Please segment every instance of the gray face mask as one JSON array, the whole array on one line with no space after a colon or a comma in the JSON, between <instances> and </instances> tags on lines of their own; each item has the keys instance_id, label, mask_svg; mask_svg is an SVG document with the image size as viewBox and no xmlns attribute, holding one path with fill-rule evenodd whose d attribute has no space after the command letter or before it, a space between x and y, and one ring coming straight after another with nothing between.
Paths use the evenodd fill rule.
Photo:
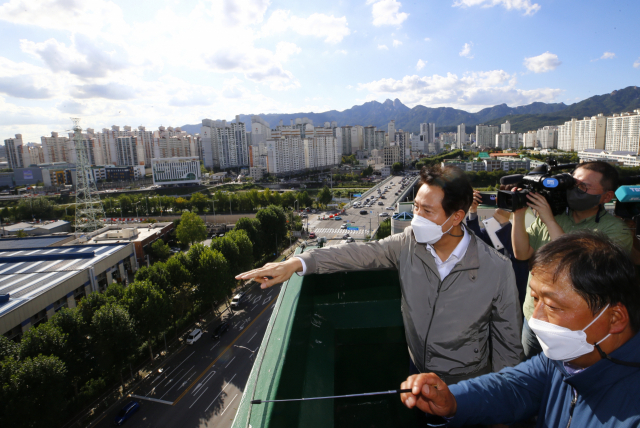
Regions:
<instances>
[{"instance_id":1,"label":"gray face mask","mask_svg":"<svg viewBox=\"0 0 640 428\"><path fill-rule=\"evenodd\" d=\"M575 211L584 211L592 208L600 204L600 199L602 195L592 195L587 193L580 190L576 187L575 187L566 191L567 201L569 208Z\"/></svg>"}]
</instances>

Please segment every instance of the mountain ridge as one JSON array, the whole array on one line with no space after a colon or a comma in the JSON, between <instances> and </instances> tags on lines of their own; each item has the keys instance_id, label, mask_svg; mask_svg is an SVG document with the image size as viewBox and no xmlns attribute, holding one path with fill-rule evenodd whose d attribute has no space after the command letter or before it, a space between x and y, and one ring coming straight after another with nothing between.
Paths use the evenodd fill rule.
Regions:
<instances>
[{"instance_id":1,"label":"mountain ridge","mask_svg":"<svg viewBox=\"0 0 640 428\"><path fill-rule=\"evenodd\" d=\"M291 119L306 117L312 120L315 126L320 126L325 122L336 121L338 126L350 125L375 126L385 130L390 120L396 120L396 130L402 129L406 132L418 133L420 123L435 123L438 132L449 130L461 123L471 127L480 124L498 124L510 119L512 131L521 132L537 129L542 126L561 124L573 117L591 116L601 113L608 115L636 109L640 109L640 87L630 86L623 89L615 90L608 94L597 95L573 104L535 102L524 106L510 107L505 103L485 108L475 113L468 112L450 107L427 107L420 105L410 108L405 105L397 98L393 100L388 99L383 102L371 101L341 111L331 110L319 113L308 112L257 114L267 121L273 130L282 119L284 125L289 125ZM190 133L199 133L201 124L181 126L181 128ZM241 114L240 119L250 128L251 118L254 114Z\"/></svg>"}]
</instances>

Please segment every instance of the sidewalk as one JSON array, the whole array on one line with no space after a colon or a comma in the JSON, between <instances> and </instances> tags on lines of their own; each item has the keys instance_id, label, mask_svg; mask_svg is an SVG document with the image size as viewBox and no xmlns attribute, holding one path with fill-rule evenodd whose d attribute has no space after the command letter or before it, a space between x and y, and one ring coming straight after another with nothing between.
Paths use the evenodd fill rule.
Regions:
<instances>
[{"instance_id":1,"label":"sidewalk","mask_svg":"<svg viewBox=\"0 0 640 428\"><path fill-rule=\"evenodd\" d=\"M210 311L199 317L198 321L188 325L179 333L177 339L174 337L170 339L165 337L165 348L161 349L161 343L156 344L154 351L159 353L155 355L155 359L152 363L148 358L134 370L130 365L130 379L125 381L125 387L122 393L119 383L113 384L110 390L101 396L62 426L62 428L81 427L90 427L101 420L104 414L108 412L125 398L134 392L153 372L161 369L175 357L186 345L183 337L194 328L205 330L214 322L221 319L230 309L227 301L219 304L214 313ZM301 241L296 241L279 255L273 262L282 262L293 254ZM238 292L248 290L260 284L251 280L248 280L236 287L231 294L230 299Z\"/></svg>"}]
</instances>

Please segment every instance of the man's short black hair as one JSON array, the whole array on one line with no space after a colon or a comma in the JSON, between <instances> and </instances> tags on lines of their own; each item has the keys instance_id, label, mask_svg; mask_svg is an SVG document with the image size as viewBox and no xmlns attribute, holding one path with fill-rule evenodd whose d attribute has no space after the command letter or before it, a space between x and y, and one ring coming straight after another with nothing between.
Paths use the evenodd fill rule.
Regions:
<instances>
[{"instance_id":1,"label":"man's short black hair","mask_svg":"<svg viewBox=\"0 0 640 428\"><path fill-rule=\"evenodd\" d=\"M442 206L447 216L451 215L458 210L468 211L473 201L473 189L465 172L458 168L453 166L446 166L442 168L438 165L430 167L424 166L420 172L420 185L426 184L430 186L434 185L439 187L443 190L444 194L442 202Z\"/></svg>"},{"instance_id":2,"label":"man's short black hair","mask_svg":"<svg viewBox=\"0 0 640 428\"><path fill-rule=\"evenodd\" d=\"M601 173L602 177L600 181L601 185L605 191L613 191L617 190L619 183L619 176L618 172L615 167L610 164L606 162L600 161L591 161L579 164L576 169L581 168Z\"/></svg>"},{"instance_id":3,"label":"man's short black hair","mask_svg":"<svg viewBox=\"0 0 640 428\"><path fill-rule=\"evenodd\" d=\"M631 327L634 332L640 331L640 289L636 281L634 266L626 251L602 233L584 230L565 234L538 249L530 260L529 264L532 272L537 269L552 273L554 283L560 275L568 274L573 288L587 303L594 316L606 305L621 303L626 307L629 314Z\"/></svg>"}]
</instances>

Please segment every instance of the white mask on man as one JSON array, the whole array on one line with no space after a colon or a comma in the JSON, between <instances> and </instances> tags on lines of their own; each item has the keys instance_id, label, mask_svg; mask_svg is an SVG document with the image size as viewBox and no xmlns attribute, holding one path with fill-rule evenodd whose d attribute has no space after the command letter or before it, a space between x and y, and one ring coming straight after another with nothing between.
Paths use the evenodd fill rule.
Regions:
<instances>
[{"instance_id":1,"label":"white mask on man","mask_svg":"<svg viewBox=\"0 0 640 428\"><path fill-rule=\"evenodd\" d=\"M609 306L608 304L594 320L581 330L574 331L567 328L536 319L532 317L528 323L532 331L536 334L545 355L552 360L565 361L570 361L592 352L595 348L594 345L587 342L587 336L585 332L604 312ZM597 343L598 345L608 338L610 333Z\"/></svg>"},{"instance_id":2,"label":"white mask on man","mask_svg":"<svg viewBox=\"0 0 640 428\"><path fill-rule=\"evenodd\" d=\"M418 243L434 244L440 240L444 234L449 232L453 227L453 223L451 226L446 232L443 232L442 225L439 225L419 215L414 214L411 224L416 239ZM443 222L443 226L452 216L453 214Z\"/></svg>"}]
</instances>

